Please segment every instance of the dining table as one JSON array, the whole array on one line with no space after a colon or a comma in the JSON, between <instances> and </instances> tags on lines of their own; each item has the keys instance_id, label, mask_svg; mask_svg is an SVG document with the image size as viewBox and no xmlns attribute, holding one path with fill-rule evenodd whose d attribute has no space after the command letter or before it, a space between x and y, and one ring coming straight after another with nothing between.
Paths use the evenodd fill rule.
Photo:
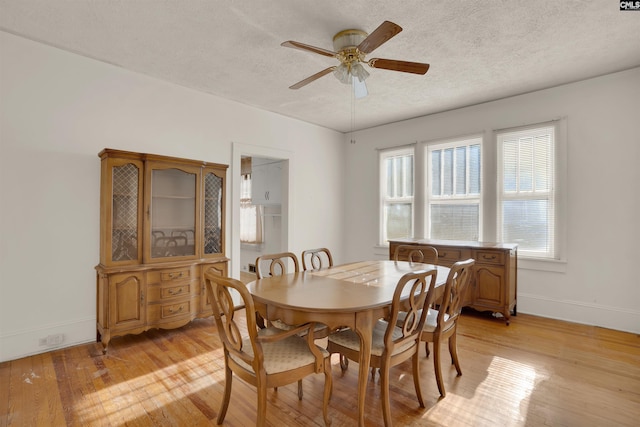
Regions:
<instances>
[{"instance_id":1,"label":"dining table","mask_svg":"<svg viewBox=\"0 0 640 427\"><path fill-rule=\"evenodd\" d=\"M269 320L278 319L287 324L294 325L315 322L324 324L331 330L348 327L355 331L360 338L361 346L358 377L358 426L364 426L365 401L372 341L372 333L375 322L389 312L396 286L401 277L407 273L428 269L437 268L436 287L445 284L449 271L448 267L405 261L381 260L371 260L332 266L324 269L303 271L259 279L247 284L247 288L252 295L256 309L263 318Z\"/></svg>"}]
</instances>

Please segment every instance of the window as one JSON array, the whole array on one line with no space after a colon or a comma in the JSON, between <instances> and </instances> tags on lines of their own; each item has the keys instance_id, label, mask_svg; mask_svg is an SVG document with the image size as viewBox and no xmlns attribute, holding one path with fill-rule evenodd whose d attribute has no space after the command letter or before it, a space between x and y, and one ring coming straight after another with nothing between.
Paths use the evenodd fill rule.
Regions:
<instances>
[{"instance_id":1,"label":"window","mask_svg":"<svg viewBox=\"0 0 640 427\"><path fill-rule=\"evenodd\" d=\"M469 240L479 241L481 233L481 137L427 145L427 175L426 236L433 239Z\"/></svg>"},{"instance_id":2,"label":"window","mask_svg":"<svg viewBox=\"0 0 640 427\"><path fill-rule=\"evenodd\" d=\"M381 221L381 243L386 244L389 239L413 237L414 199L414 152L412 146L399 149L383 151L380 154Z\"/></svg>"},{"instance_id":3,"label":"window","mask_svg":"<svg viewBox=\"0 0 640 427\"><path fill-rule=\"evenodd\" d=\"M262 206L251 204L251 174L243 174L241 182L240 217L240 241L243 243L250 243L255 244L263 242L262 211Z\"/></svg>"},{"instance_id":4,"label":"window","mask_svg":"<svg viewBox=\"0 0 640 427\"><path fill-rule=\"evenodd\" d=\"M380 150L380 245L386 246L389 240L412 237L446 240L501 242L518 244L518 256L532 261L529 267L555 270L556 261L564 262L566 254L566 193L563 186L566 181L566 119L560 118L545 123L493 131L495 138L488 139L482 134L421 143L417 146Z\"/></svg>"},{"instance_id":5,"label":"window","mask_svg":"<svg viewBox=\"0 0 640 427\"><path fill-rule=\"evenodd\" d=\"M498 241L518 243L520 254L525 256L554 259L558 257L556 247L556 219L557 203L555 155L556 151L556 128L553 124L531 128L524 128L497 132L498 168L497 212L498 221L497 225Z\"/></svg>"}]
</instances>

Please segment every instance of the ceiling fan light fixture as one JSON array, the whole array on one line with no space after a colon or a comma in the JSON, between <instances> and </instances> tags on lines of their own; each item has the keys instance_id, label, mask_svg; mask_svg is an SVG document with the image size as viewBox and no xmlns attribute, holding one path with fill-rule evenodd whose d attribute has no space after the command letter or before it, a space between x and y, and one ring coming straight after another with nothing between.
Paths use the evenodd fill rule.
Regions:
<instances>
[{"instance_id":1,"label":"ceiling fan light fixture","mask_svg":"<svg viewBox=\"0 0 640 427\"><path fill-rule=\"evenodd\" d=\"M370 75L362 65L361 63L357 62L351 64L351 75L355 78L357 78L360 82L364 82L369 75Z\"/></svg>"},{"instance_id":2,"label":"ceiling fan light fixture","mask_svg":"<svg viewBox=\"0 0 640 427\"><path fill-rule=\"evenodd\" d=\"M344 63L341 63L340 65L336 67L334 71L334 75L341 83L346 84L350 84L351 82L351 76L348 65Z\"/></svg>"}]
</instances>

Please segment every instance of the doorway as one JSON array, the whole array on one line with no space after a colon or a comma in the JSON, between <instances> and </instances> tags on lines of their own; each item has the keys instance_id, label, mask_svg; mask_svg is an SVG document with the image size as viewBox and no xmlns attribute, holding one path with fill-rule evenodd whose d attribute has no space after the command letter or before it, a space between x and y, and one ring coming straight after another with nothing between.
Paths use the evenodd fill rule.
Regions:
<instances>
[{"instance_id":1,"label":"doorway","mask_svg":"<svg viewBox=\"0 0 640 427\"><path fill-rule=\"evenodd\" d=\"M262 253L286 252L291 246L291 216L289 199L292 192L290 179L293 156L292 152L247 144L233 143L232 157L231 184L231 211L230 226L231 234L230 243L231 249L230 276L241 279L245 278L257 256ZM242 191L242 158L252 158L252 186L255 190L252 195L254 201L262 206L261 213L263 223L264 239L262 243L253 245L242 243L240 222Z\"/></svg>"}]
</instances>

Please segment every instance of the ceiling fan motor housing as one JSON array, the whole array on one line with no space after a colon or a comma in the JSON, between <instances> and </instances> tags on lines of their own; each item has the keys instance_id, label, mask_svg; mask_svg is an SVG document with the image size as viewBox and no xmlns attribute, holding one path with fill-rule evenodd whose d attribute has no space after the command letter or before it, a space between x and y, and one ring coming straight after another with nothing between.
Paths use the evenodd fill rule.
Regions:
<instances>
[{"instance_id":1,"label":"ceiling fan motor housing","mask_svg":"<svg viewBox=\"0 0 640 427\"><path fill-rule=\"evenodd\" d=\"M338 32L333 38L334 51L338 52L348 47L357 47L368 35L365 31L352 29L349 29Z\"/></svg>"},{"instance_id":2,"label":"ceiling fan motor housing","mask_svg":"<svg viewBox=\"0 0 640 427\"><path fill-rule=\"evenodd\" d=\"M334 50L337 54L339 60L342 62L350 63L354 61L360 61L364 60L364 54L358 51L357 46L369 35L365 31L353 29L348 29L338 32L333 38L333 44Z\"/></svg>"}]
</instances>

